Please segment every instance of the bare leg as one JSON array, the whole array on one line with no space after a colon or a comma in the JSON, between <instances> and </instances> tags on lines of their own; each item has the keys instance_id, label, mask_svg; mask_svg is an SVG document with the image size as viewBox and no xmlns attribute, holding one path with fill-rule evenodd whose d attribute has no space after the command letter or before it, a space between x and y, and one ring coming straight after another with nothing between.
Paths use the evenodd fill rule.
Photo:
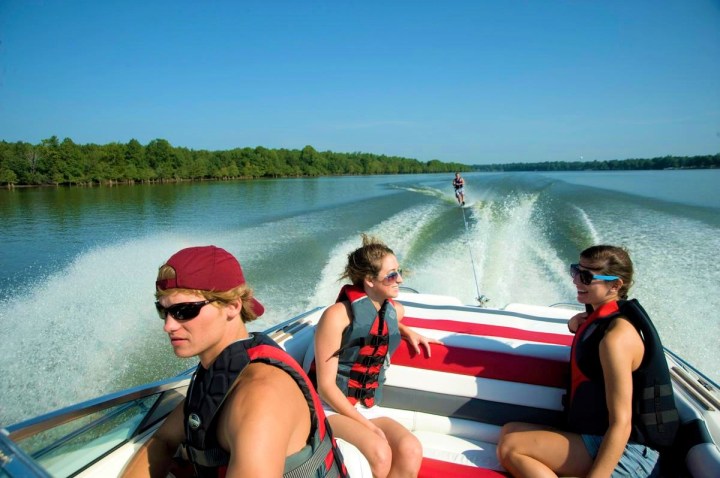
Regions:
<instances>
[{"instance_id":1,"label":"bare leg","mask_svg":"<svg viewBox=\"0 0 720 478\"><path fill-rule=\"evenodd\" d=\"M498 458L503 466L515 477L533 477L582 476L586 475L592 465L593 461L579 435L532 424L513 422L505 425L502 429L497 449Z\"/></svg>"},{"instance_id":2,"label":"bare leg","mask_svg":"<svg viewBox=\"0 0 720 478\"><path fill-rule=\"evenodd\" d=\"M418 475L421 466L422 458L422 446L418 439L408 430L404 426L392 419L384 417L370 420L384 431L392 452L392 461L391 468L388 478L415 477Z\"/></svg>"},{"instance_id":3,"label":"bare leg","mask_svg":"<svg viewBox=\"0 0 720 478\"><path fill-rule=\"evenodd\" d=\"M388 477L391 470L393 455L391 447L388 441L384 439L379 435L374 433L368 428L357 421L343 415L335 414L328 417L328 420L333 431L334 436L344 440L358 448L368 461L374 478L384 478Z\"/></svg>"}]
</instances>

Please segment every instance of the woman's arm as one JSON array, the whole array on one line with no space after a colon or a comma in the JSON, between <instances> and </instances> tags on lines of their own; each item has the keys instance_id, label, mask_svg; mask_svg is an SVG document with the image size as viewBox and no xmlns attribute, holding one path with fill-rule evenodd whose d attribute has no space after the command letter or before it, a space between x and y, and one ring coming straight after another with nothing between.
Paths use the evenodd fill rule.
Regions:
<instances>
[{"instance_id":1,"label":"woman's arm","mask_svg":"<svg viewBox=\"0 0 720 478\"><path fill-rule=\"evenodd\" d=\"M332 305L324 312L318 324L315 335L315 361L318 392L322 399L338 413L356 420L373 429L376 427L357 411L337 385L336 380L338 369L339 357L334 353L340 349L343 331L351 323L347 303L341 302Z\"/></svg>"},{"instance_id":2,"label":"woman's arm","mask_svg":"<svg viewBox=\"0 0 720 478\"><path fill-rule=\"evenodd\" d=\"M617 465L631 434L632 420L632 401L633 389L632 372L638 368L642 360L644 352L644 345L638 333L629 321L617 318L609 328L600 344L600 357L605 383L608 412L609 426L588 477L609 477Z\"/></svg>"}]
</instances>

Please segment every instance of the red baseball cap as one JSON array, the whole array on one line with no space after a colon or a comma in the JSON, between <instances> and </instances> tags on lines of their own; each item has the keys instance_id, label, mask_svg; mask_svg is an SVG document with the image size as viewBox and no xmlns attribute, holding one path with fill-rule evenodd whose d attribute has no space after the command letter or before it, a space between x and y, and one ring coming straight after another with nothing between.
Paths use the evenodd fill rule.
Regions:
<instances>
[{"instance_id":1,"label":"red baseball cap","mask_svg":"<svg viewBox=\"0 0 720 478\"><path fill-rule=\"evenodd\" d=\"M156 289L165 290L178 288L208 291L227 291L246 283L242 269L236 258L224 249L212 245L186 248L179 251L167 260L166 265L171 266L175 271L176 277L172 279L156 280ZM253 297L253 309L258 317L264 313L264 306Z\"/></svg>"}]
</instances>

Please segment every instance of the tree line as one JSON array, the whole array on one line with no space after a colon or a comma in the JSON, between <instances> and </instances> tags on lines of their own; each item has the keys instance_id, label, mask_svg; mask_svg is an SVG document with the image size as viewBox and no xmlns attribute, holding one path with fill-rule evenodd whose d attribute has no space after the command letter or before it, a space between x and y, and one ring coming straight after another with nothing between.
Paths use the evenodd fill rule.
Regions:
<instances>
[{"instance_id":1,"label":"tree line","mask_svg":"<svg viewBox=\"0 0 720 478\"><path fill-rule=\"evenodd\" d=\"M517 163L482 165L473 165L473 171L494 172L535 171L574 171L597 170L601 171L620 170L651 170L674 169L707 169L720 167L720 154L706 155L686 157L670 156L659 157L648 159L634 159L599 161L576 161L572 162L558 161L535 163Z\"/></svg>"},{"instance_id":2,"label":"tree line","mask_svg":"<svg viewBox=\"0 0 720 478\"><path fill-rule=\"evenodd\" d=\"M78 145L68 138L60 141L55 135L36 144L0 141L0 185L12 187L30 185L81 185L146 182L166 182L188 180L212 180L351 175L438 173L477 171L485 172L684 169L720 168L720 154L688 157L668 156L646 159L627 159L623 160L493 164L487 165L470 165L436 160L421 162L416 159L359 152L341 153L328 151L320 152L308 145L301 149L238 148L220 151L196 150L173 146L165 139L155 139L144 145L133 139L127 143L93 144Z\"/></svg>"},{"instance_id":3,"label":"tree line","mask_svg":"<svg viewBox=\"0 0 720 478\"><path fill-rule=\"evenodd\" d=\"M93 144L78 145L68 138L61 140L54 136L37 144L0 141L0 185L10 186L37 185L81 185L146 182L167 182L187 180L211 180L348 175L400 174L411 173L441 173L472 170L469 165L436 161L421 162L415 159L358 152L351 153L323 152L317 151L310 145L300 150L256 148L247 147L221 151L196 150L173 146L165 139L154 139L144 146L134 138L127 143Z\"/></svg>"}]
</instances>

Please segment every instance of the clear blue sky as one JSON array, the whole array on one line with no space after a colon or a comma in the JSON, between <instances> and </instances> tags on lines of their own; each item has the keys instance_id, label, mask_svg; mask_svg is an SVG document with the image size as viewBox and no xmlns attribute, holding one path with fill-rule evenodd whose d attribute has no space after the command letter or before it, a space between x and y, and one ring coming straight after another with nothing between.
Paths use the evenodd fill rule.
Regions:
<instances>
[{"instance_id":1,"label":"clear blue sky","mask_svg":"<svg viewBox=\"0 0 720 478\"><path fill-rule=\"evenodd\" d=\"M622 0L314 1L126 0L120 1L0 0L0 140L36 143L53 135L80 143L126 142L134 138L145 144L158 137L191 149L221 150L244 146L298 149L310 144L318 150L355 151L474 164L645 158L668 155L685 156L720 153L720 0Z\"/></svg>"}]
</instances>

